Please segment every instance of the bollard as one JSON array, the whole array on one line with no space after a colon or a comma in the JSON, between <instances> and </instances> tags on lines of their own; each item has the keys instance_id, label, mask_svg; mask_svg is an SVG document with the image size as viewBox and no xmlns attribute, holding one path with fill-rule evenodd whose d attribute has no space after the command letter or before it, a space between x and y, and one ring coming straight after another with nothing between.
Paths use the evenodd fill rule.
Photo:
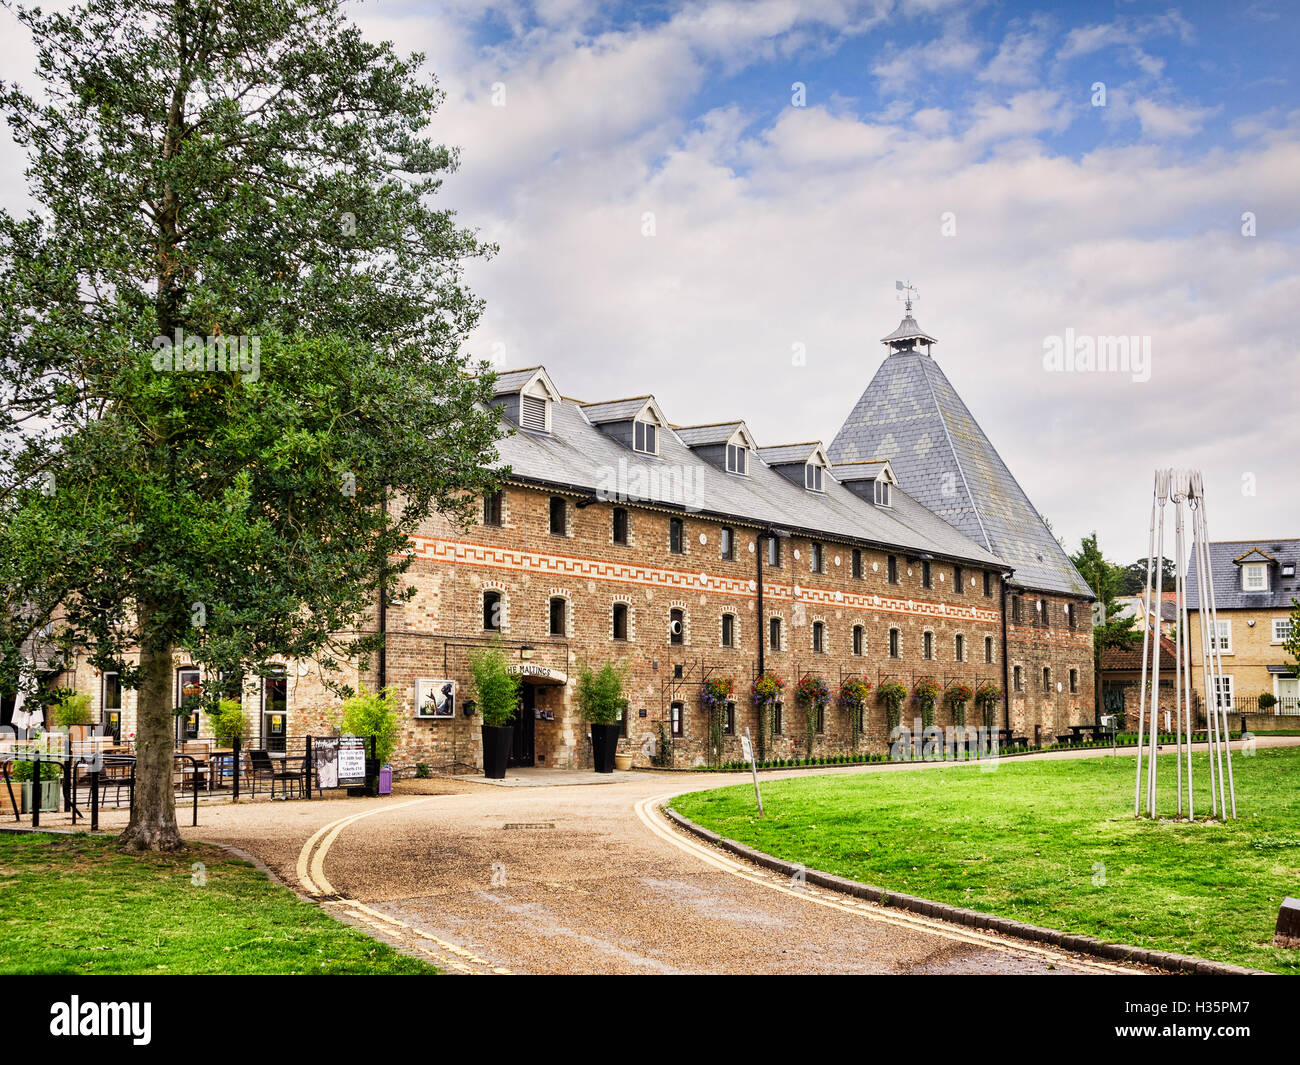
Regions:
<instances>
[{"instance_id":1,"label":"bollard","mask_svg":"<svg viewBox=\"0 0 1300 1065\"><path fill-rule=\"evenodd\" d=\"M99 770L95 769L90 773L91 795L91 831L94 832L98 831L99 805Z\"/></svg>"},{"instance_id":2,"label":"bollard","mask_svg":"<svg viewBox=\"0 0 1300 1065\"><path fill-rule=\"evenodd\" d=\"M39 822L41 790L40 785L41 781L40 772L41 767L39 750L34 750L32 760L32 780L31 784L32 802L32 828L39 827Z\"/></svg>"}]
</instances>

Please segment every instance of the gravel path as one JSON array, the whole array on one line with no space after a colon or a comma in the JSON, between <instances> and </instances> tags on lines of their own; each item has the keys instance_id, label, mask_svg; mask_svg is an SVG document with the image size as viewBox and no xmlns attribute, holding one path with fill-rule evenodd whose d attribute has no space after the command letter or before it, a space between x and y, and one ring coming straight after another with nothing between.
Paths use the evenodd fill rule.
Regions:
<instances>
[{"instance_id":1,"label":"gravel path","mask_svg":"<svg viewBox=\"0 0 1300 1065\"><path fill-rule=\"evenodd\" d=\"M631 773L612 783L547 786L497 787L462 778L401 782L390 798L205 806L198 829L184 828L185 835L235 845L264 862L280 879L388 942L430 958L452 973L1095 973L1143 971L843 897L758 869L669 826L655 811L663 798L683 791L746 782L740 774ZM1097 757L1097 752L1077 751L1033 757ZM887 764L866 772L917 771ZM106 811L105 828L117 816Z\"/></svg>"}]
</instances>

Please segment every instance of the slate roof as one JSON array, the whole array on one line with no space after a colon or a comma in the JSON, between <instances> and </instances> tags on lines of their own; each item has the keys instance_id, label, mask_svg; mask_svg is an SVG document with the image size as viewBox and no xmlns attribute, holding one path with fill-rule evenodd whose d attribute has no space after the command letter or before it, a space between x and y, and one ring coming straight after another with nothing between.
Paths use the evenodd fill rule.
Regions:
<instances>
[{"instance_id":1,"label":"slate roof","mask_svg":"<svg viewBox=\"0 0 1300 1065\"><path fill-rule=\"evenodd\" d=\"M895 489L892 508L878 508L827 475L824 493L806 491L780 474L758 456L751 456L748 476L728 474L694 453L672 428L660 431L658 457L635 453L590 421L582 405L567 399L551 404L551 433L521 430L503 413L502 420L517 430L497 443L500 460L511 467L512 479L608 498L621 490L637 501L810 535L934 555L999 568L1003 561L930 512L901 490ZM811 454L815 444L799 445L803 454Z\"/></svg>"},{"instance_id":2,"label":"slate roof","mask_svg":"<svg viewBox=\"0 0 1300 1065\"><path fill-rule=\"evenodd\" d=\"M915 499L1003 560L1016 571L1010 583L1028 589L1094 598L1087 585L934 359L899 341L879 369L828 448L832 462L888 458L901 484ZM911 330L915 323L905 319L900 329Z\"/></svg>"},{"instance_id":3,"label":"slate roof","mask_svg":"<svg viewBox=\"0 0 1300 1065\"><path fill-rule=\"evenodd\" d=\"M804 463L811 457L820 445L816 442L801 443L763 447L758 448L760 457L770 465Z\"/></svg>"},{"instance_id":4,"label":"slate roof","mask_svg":"<svg viewBox=\"0 0 1300 1065\"><path fill-rule=\"evenodd\" d=\"M743 424L741 420L686 427L674 426L673 429L685 445L692 447L709 444L722 444L728 441Z\"/></svg>"},{"instance_id":5,"label":"slate roof","mask_svg":"<svg viewBox=\"0 0 1300 1065\"><path fill-rule=\"evenodd\" d=\"M631 420L652 398L648 395L620 400L580 404L590 421L596 424Z\"/></svg>"},{"instance_id":6,"label":"slate roof","mask_svg":"<svg viewBox=\"0 0 1300 1065\"><path fill-rule=\"evenodd\" d=\"M1214 590L1216 612L1228 609L1291 609L1291 597L1300 598L1300 580L1295 576L1281 577L1282 563L1294 564L1300 574L1300 539L1273 540L1212 542L1208 545ZM1242 590L1241 568L1233 561L1254 552L1259 551L1276 560L1268 564L1269 590L1264 592L1247 592ZM1187 597L1189 610L1199 608L1199 592L1196 569L1189 556L1187 576Z\"/></svg>"}]
</instances>

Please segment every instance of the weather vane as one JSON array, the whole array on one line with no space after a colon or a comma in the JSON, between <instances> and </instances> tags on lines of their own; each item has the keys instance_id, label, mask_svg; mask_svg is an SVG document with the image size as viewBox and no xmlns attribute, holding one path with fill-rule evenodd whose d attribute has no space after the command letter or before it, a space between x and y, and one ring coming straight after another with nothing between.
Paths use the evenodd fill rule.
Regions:
<instances>
[{"instance_id":1,"label":"weather vane","mask_svg":"<svg viewBox=\"0 0 1300 1065\"><path fill-rule=\"evenodd\" d=\"M897 291L905 293L904 297L895 297L899 299L904 299L906 312L909 316L912 311L912 303L914 299L919 298L919 294L910 282L896 281L895 283Z\"/></svg>"}]
</instances>

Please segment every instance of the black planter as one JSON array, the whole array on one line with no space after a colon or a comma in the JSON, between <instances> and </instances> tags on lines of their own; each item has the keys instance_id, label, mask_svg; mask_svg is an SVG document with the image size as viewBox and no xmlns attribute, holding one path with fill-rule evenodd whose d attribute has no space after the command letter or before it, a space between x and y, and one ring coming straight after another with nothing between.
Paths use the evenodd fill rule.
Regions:
<instances>
[{"instance_id":1,"label":"black planter","mask_svg":"<svg viewBox=\"0 0 1300 1065\"><path fill-rule=\"evenodd\" d=\"M591 724L594 770L599 773L612 773L618 740L621 733L621 724Z\"/></svg>"},{"instance_id":2,"label":"black planter","mask_svg":"<svg viewBox=\"0 0 1300 1065\"><path fill-rule=\"evenodd\" d=\"M484 774L487 779L504 779L507 763L511 749L513 726L491 726L485 725L480 727L482 735Z\"/></svg>"}]
</instances>

